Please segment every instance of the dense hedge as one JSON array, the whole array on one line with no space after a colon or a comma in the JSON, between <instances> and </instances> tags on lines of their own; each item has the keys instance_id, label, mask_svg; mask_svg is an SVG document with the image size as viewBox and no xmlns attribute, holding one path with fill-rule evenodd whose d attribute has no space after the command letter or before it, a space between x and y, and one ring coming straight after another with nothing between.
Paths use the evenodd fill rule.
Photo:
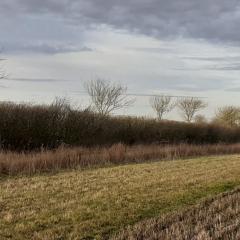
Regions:
<instances>
[{"instance_id":1,"label":"dense hedge","mask_svg":"<svg viewBox=\"0 0 240 240\"><path fill-rule=\"evenodd\" d=\"M162 142L173 143L190 143L194 144L213 143L234 143L240 141L240 129L227 128L212 124L192 124L170 121L159 121L151 119L126 117L102 117L87 111L72 110L67 104L57 102L48 106L43 105L38 106L22 104L4 103L0 103L0 139L1 147L5 149L20 150L30 150L40 148L53 148L63 143L71 145L96 146L97 145L110 145L114 143L136 144L143 143L149 144Z\"/></svg>"}]
</instances>

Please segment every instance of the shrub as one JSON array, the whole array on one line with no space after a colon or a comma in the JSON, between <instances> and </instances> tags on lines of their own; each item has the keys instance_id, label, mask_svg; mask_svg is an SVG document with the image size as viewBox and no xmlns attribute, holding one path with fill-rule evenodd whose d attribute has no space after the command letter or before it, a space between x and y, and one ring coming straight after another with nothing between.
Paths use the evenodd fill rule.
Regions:
<instances>
[{"instance_id":1,"label":"shrub","mask_svg":"<svg viewBox=\"0 0 240 240\"><path fill-rule=\"evenodd\" d=\"M19 151L40 149L42 148L53 149L63 144L74 146L109 146L120 142L127 145L160 143L163 144L177 144L181 143L198 144L231 143L235 143L240 141L240 128L235 128L225 127L215 124L199 124L170 121L160 121L152 119L127 117L113 117L101 116L88 111L74 110L68 104L60 102L55 102L50 105L34 105L26 104L0 103L0 143L2 149Z\"/></svg>"}]
</instances>

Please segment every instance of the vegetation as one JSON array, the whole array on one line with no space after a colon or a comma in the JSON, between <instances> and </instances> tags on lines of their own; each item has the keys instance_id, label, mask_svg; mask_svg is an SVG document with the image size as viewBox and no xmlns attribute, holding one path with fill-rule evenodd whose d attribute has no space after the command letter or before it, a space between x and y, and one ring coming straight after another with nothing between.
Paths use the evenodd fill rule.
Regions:
<instances>
[{"instance_id":1,"label":"vegetation","mask_svg":"<svg viewBox=\"0 0 240 240\"><path fill-rule=\"evenodd\" d=\"M117 144L110 147L105 147L85 148L81 147L75 148L67 148L63 146L53 151L43 151L36 153L22 153L4 152L0 153L0 174L5 175L18 175L22 174L31 175L38 173L49 172L56 172L62 169L82 169L124 164L131 163L138 163L157 160L157 161L170 160L200 156L227 154L233 154L240 153L240 144L226 145L222 144L214 145L189 145L185 144L175 145L148 145L128 146L121 144Z\"/></svg>"},{"instance_id":2,"label":"vegetation","mask_svg":"<svg viewBox=\"0 0 240 240\"><path fill-rule=\"evenodd\" d=\"M200 114L196 115L194 118L194 122L198 124L207 124L208 122L208 121L204 115Z\"/></svg>"},{"instance_id":3,"label":"vegetation","mask_svg":"<svg viewBox=\"0 0 240 240\"><path fill-rule=\"evenodd\" d=\"M172 103L172 98L169 96L155 96L150 99L150 103L153 109L157 114L159 120L163 120L162 119L164 115L164 114L169 113L175 106L176 105Z\"/></svg>"},{"instance_id":4,"label":"vegetation","mask_svg":"<svg viewBox=\"0 0 240 240\"><path fill-rule=\"evenodd\" d=\"M89 82L85 84L85 87L91 99L93 107L94 110L101 115L106 116L110 114L112 112L116 110L130 106L134 101L133 100L129 100L126 95L127 89L127 88L119 84L118 85L113 83L108 82L103 79L98 79Z\"/></svg>"},{"instance_id":5,"label":"vegetation","mask_svg":"<svg viewBox=\"0 0 240 240\"><path fill-rule=\"evenodd\" d=\"M131 101L127 99L126 88L100 80L89 83L86 87L92 101L92 106L85 110L73 109L65 99L57 99L50 105L17 104L6 102L0 103L0 239L22 240L27 239L39 240L72 239L107 239L111 236L115 239L145 239L181 237L191 239L197 235L204 239L220 235L218 225L210 225L210 218L219 219L218 211L226 212L226 217L218 221L227 228L221 233L237 237L236 222L231 222L230 217L236 219L238 215L234 198L230 203L232 208L225 208L228 198L217 200L177 215L160 216L179 210L197 202L204 198L233 188L239 185L240 164L239 157L235 155L189 159L191 157L232 154L240 153L240 128L234 114L230 114L231 121L223 116L224 111L219 112L217 120L209 124L204 117L196 114L206 106L204 102L195 98L182 99L177 103L187 122L162 121L163 115L171 111L174 106L170 97L155 97L152 101L152 106L158 115L158 119L123 117L113 117L109 116L113 111L130 105ZM138 226L125 229L128 225L132 226L138 222ZM207 209L211 209L211 215L206 214ZM199 221L195 229L194 221ZM126 230L116 234L121 228ZM146 220L155 216L155 220ZM189 123L194 119L196 123Z\"/></svg>"},{"instance_id":6,"label":"vegetation","mask_svg":"<svg viewBox=\"0 0 240 240\"><path fill-rule=\"evenodd\" d=\"M178 161L168 161L145 164L137 164L83 171L68 171L54 175L37 175L30 177L19 177L1 178L0 183L0 239L4 240L8 239L19 240L31 239L35 240L44 239L103 239L125 227L145 219L158 216L165 213L175 211L189 205L194 204L204 198L233 188L239 184L240 166L239 156L226 156L224 157L213 157L193 159Z\"/></svg>"},{"instance_id":7,"label":"vegetation","mask_svg":"<svg viewBox=\"0 0 240 240\"><path fill-rule=\"evenodd\" d=\"M205 102L200 99L192 97L193 98L183 98L178 101L177 105L183 117L187 122L191 122L194 118L195 114L199 111L203 109L207 106Z\"/></svg>"},{"instance_id":8,"label":"vegetation","mask_svg":"<svg viewBox=\"0 0 240 240\"><path fill-rule=\"evenodd\" d=\"M140 144L166 143L171 144L187 143L194 144L234 143L240 142L240 128L232 128L226 127L216 124L199 124L169 121L160 121L152 119L127 117L112 117L95 114L87 110L84 111L73 109L66 101L58 100L49 105L35 105L4 103L0 103L0 145L2 149L24 151L45 148L55 148L63 144L74 146L105 146L119 143L120 142L127 145Z\"/></svg>"},{"instance_id":9,"label":"vegetation","mask_svg":"<svg viewBox=\"0 0 240 240\"><path fill-rule=\"evenodd\" d=\"M228 126L231 127L238 127L240 123L240 109L239 107L231 106L224 106L226 107L219 108L216 114L214 121L222 125Z\"/></svg>"},{"instance_id":10,"label":"vegetation","mask_svg":"<svg viewBox=\"0 0 240 240\"><path fill-rule=\"evenodd\" d=\"M111 240L127 240L129 239L142 240L146 239L151 240L168 240L172 239L183 240L193 240L191 239L206 240L231 239L239 239L240 237L239 219L240 213L239 203L240 195L240 190L238 189L231 192L222 194L206 201L195 207L179 213L166 216L145 221L140 223L135 226L124 231Z\"/></svg>"},{"instance_id":11,"label":"vegetation","mask_svg":"<svg viewBox=\"0 0 240 240\"><path fill-rule=\"evenodd\" d=\"M239 218L240 214L239 205L240 190L235 190L203 202L204 198L235 189L240 183L240 156L231 154L240 154L240 108L231 106L219 108L214 121L209 124L204 116L197 113L208 105L197 97L183 97L174 104L171 96L155 96L150 99L151 106L157 115L157 119L109 116L115 111L130 106L135 101L129 97L125 86L108 82L103 79L98 79L85 84L85 88L91 100L90 106L86 110L74 109L66 99L57 99L50 105L17 104L9 102L0 102L0 240L22 240L29 239L35 240L106 239L118 240L171 239L235 239L240 238ZM163 121L163 117L177 106L185 122ZM0 79L6 78L6 73L0 67ZM200 202L202 203L194 207L189 206Z\"/></svg>"}]
</instances>

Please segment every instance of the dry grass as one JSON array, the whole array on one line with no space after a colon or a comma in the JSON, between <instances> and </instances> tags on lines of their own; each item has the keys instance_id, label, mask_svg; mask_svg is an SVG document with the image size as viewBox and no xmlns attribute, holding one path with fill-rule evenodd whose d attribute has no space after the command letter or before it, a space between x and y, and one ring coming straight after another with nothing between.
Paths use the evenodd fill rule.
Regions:
<instances>
[{"instance_id":1,"label":"dry grass","mask_svg":"<svg viewBox=\"0 0 240 240\"><path fill-rule=\"evenodd\" d=\"M240 153L240 144L224 145L225 144L211 145L189 145L185 144L175 145L149 145L127 146L122 144L118 144L111 147L91 148L67 148L61 147L56 150L50 151L44 151L37 153L25 153L3 152L0 153L0 174L8 175L25 174L31 175L33 174L45 172L54 172L63 169L89 168L116 165L131 163L138 163L156 160L170 160L191 157L212 155L235 154Z\"/></svg>"},{"instance_id":2,"label":"dry grass","mask_svg":"<svg viewBox=\"0 0 240 240\"><path fill-rule=\"evenodd\" d=\"M0 240L24 240L28 239L35 240L55 240L62 239L66 240L85 239L103 239L123 228L143 220L171 212L196 203L202 199L236 187L240 182L240 157L236 155L217 157L208 157L178 161L168 161L140 164L135 164L82 171L77 170L55 174L36 175L31 177L9 177L0 179Z\"/></svg>"},{"instance_id":3,"label":"dry grass","mask_svg":"<svg viewBox=\"0 0 240 240\"><path fill-rule=\"evenodd\" d=\"M153 219L142 222L131 228L127 229L111 239L114 240L169 240L173 239L178 240L217 240L224 239L229 240L236 239L240 239L240 189L238 189L229 193L222 194L215 198L206 201L196 207L190 209L177 214L167 216Z\"/></svg>"}]
</instances>

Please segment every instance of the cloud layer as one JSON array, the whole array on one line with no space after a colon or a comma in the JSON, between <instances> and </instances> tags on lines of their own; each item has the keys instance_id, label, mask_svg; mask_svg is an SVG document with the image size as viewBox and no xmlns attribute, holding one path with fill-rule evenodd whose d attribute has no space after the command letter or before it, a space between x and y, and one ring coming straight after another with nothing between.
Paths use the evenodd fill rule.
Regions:
<instances>
[{"instance_id":1,"label":"cloud layer","mask_svg":"<svg viewBox=\"0 0 240 240\"><path fill-rule=\"evenodd\" d=\"M82 83L97 76L126 84L131 92L136 93L150 94L162 92L172 94L208 96L218 104L237 102L240 85L239 77L240 65L240 32L238 28L240 21L240 0L91 0L0 0L0 49L4 52L3 57L9 59L6 63L6 68L11 74L11 79L0 82L1 97L5 99L14 99L24 100L34 99L47 100L54 96L71 95L74 91L82 89ZM144 107L139 107L141 113ZM141 100L141 105L146 99Z\"/></svg>"},{"instance_id":2,"label":"cloud layer","mask_svg":"<svg viewBox=\"0 0 240 240\"><path fill-rule=\"evenodd\" d=\"M143 34L150 35L158 38L181 37L194 38L235 43L240 40L240 32L237 30L240 22L240 2L236 0L180 0L164 1L166 0L104 0L34 0L1 0L0 5L0 12L1 16L11 14L11 16L25 14L34 15L46 15L55 16L63 20L65 24L72 24L78 26L87 26L87 24L97 26L104 24L111 26L117 29L126 29L130 31L139 32Z\"/></svg>"},{"instance_id":3,"label":"cloud layer","mask_svg":"<svg viewBox=\"0 0 240 240\"><path fill-rule=\"evenodd\" d=\"M54 54L64 53L79 52L90 52L94 50L88 47L73 45L69 43L70 44L61 44L52 42L48 43L41 42L27 43L18 42L6 43L6 42L1 44L3 45L2 49L2 53L33 53Z\"/></svg>"}]
</instances>

